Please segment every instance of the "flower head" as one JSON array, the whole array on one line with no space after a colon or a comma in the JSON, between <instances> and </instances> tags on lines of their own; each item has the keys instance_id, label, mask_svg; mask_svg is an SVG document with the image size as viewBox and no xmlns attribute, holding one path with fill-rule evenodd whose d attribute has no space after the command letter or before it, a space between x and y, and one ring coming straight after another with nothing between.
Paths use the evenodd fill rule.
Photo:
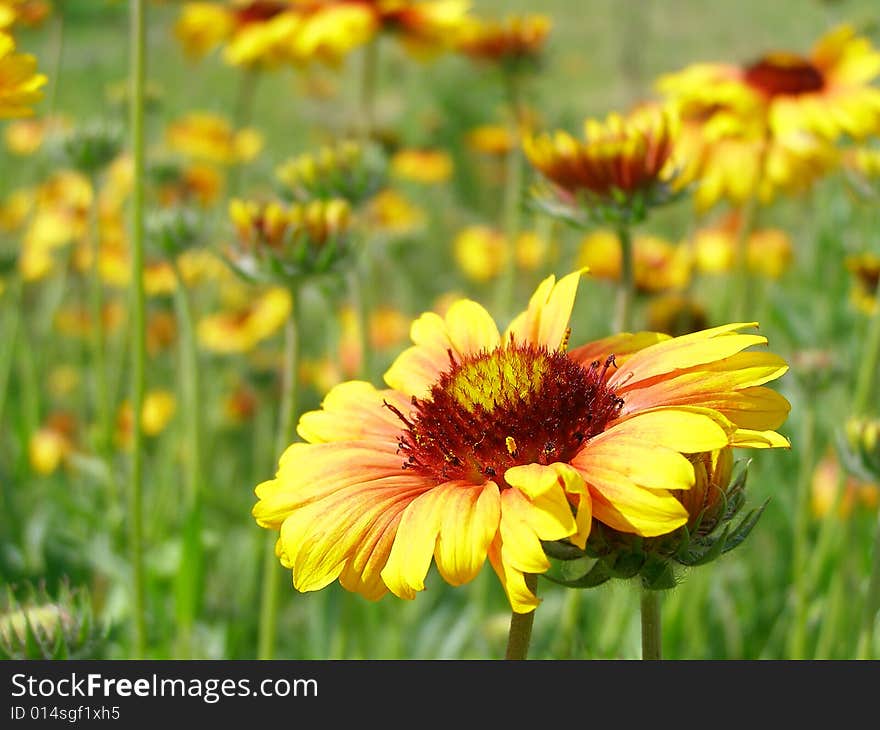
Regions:
<instances>
[{"instance_id":1,"label":"flower head","mask_svg":"<svg viewBox=\"0 0 880 730\"><path fill-rule=\"evenodd\" d=\"M502 20L484 20L474 19L463 26L458 43L458 49L466 55L474 59L498 64L515 72L527 66L533 66L539 61L552 26L552 20L545 15L531 14L509 16Z\"/></svg>"},{"instance_id":2,"label":"flower head","mask_svg":"<svg viewBox=\"0 0 880 730\"><path fill-rule=\"evenodd\" d=\"M645 106L637 109L626 117L613 112L603 121L588 119L585 124L585 140L577 140L565 131L524 137L524 149L529 161L554 187L553 193L559 202L570 207L585 203L614 218L622 214L640 218L646 206L660 202L668 196L667 186L673 179L672 155L677 123L669 111L657 106Z\"/></svg>"},{"instance_id":3,"label":"flower head","mask_svg":"<svg viewBox=\"0 0 880 730\"><path fill-rule=\"evenodd\" d=\"M197 335L201 346L209 351L221 354L248 353L259 344L279 331L287 320L292 309L292 299L288 290L278 285L251 294L245 301L221 311L201 317L197 326Z\"/></svg>"},{"instance_id":4,"label":"flower head","mask_svg":"<svg viewBox=\"0 0 880 730\"><path fill-rule=\"evenodd\" d=\"M0 31L0 118L10 118L30 116L33 114L33 105L40 101L43 96L41 89L48 81L46 76L36 72L37 60L33 55L15 53L15 40L7 33Z\"/></svg>"},{"instance_id":5,"label":"flower head","mask_svg":"<svg viewBox=\"0 0 880 730\"><path fill-rule=\"evenodd\" d=\"M551 567L542 545L564 539L583 549L594 519L619 531L647 537L665 534L687 524L692 517L676 494L698 483L692 455L727 448L788 446L787 440L775 431L789 412L787 400L763 384L780 376L787 368L778 356L746 349L767 342L764 337L739 332L750 324L732 324L673 339L656 333L620 334L568 351L569 321L581 273L577 271L557 281L552 275L541 283L526 308L501 334L487 311L471 299L454 302L443 317L429 311L412 323L412 342L385 374L385 390L357 380L340 384L326 395L321 409L303 414L297 429L301 439L284 451L275 477L257 486L254 515L259 525L281 532L275 551L300 591L317 590L338 579L345 588L375 600L387 592L409 599L424 587L432 558L445 581L457 586L474 578L488 559L505 589L514 611L529 612L539 603L524 579Z\"/></svg>"},{"instance_id":6,"label":"flower head","mask_svg":"<svg viewBox=\"0 0 880 730\"><path fill-rule=\"evenodd\" d=\"M864 313L871 314L878 305L878 286L880 286L880 256L871 252L864 252L848 256L845 262L847 267L852 276L851 299L855 307Z\"/></svg>"},{"instance_id":7,"label":"flower head","mask_svg":"<svg viewBox=\"0 0 880 730\"><path fill-rule=\"evenodd\" d=\"M285 204L278 201L267 201L232 199L229 209L230 216L237 233L236 243L230 248L229 264L245 278L272 280L289 283L303 278L335 272L347 261L351 252L348 243L351 219L351 205L344 199L316 199L306 203Z\"/></svg>"},{"instance_id":8,"label":"flower head","mask_svg":"<svg viewBox=\"0 0 880 730\"><path fill-rule=\"evenodd\" d=\"M276 169L276 176L281 185L283 195L297 201L305 201L315 198L342 198L356 205L369 199L378 192L384 182L386 170L385 160L375 147L365 147L353 141L344 140L325 146L313 153L304 153L283 162Z\"/></svg>"},{"instance_id":9,"label":"flower head","mask_svg":"<svg viewBox=\"0 0 880 730\"><path fill-rule=\"evenodd\" d=\"M251 161L259 154L263 143L262 136L255 130L251 128L236 130L224 118L210 113L192 112L170 123L166 131L166 141L170 149L183 155L188 158L225 165L237 164Z\"/></svg>"}]
</instances>

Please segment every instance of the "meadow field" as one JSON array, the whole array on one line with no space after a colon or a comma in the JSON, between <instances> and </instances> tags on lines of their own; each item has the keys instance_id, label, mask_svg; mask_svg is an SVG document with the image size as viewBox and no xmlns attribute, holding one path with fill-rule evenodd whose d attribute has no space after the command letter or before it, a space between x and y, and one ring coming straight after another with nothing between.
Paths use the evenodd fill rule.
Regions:
<instances>
[{"instance_id":1,"label":"meadow field","mask_svg":"<svg viewBox=\"0 0 880 730\"><path fill-rule=\"evenodd\" d=\"M433 0L399 2L402 12L368 0L192 3L109 0L0 0L0 30L46 79L24 94L5 46L0 47L0 649L3 658L501 659L525 615L529 659L639 659L648 615L667 659L863 659L880 657L880 403L880 8L871 0L543 0L441 0L442 13L419 15ZM424 508L428 536L400 544L421 527L375 486L351 492L366 440L328 462L334 440L366 438L379 423L399 429L399 461L435 486L480 451L472 432L499 444L493 466L561 463L551 489L480 468L523 504L522 521L475 538L484 516L463 497L441 517ZM622 332L662 332L641 344L743 342L651 363L619 338L576 366L565 353ZM559 436L599 450L631 407L630 423L667 414L651 435L636 431L598 463L594 484ZM427 390L378 395L372 389L416 382L425 369L399 357L414 344L433 351ZM679 376L694 389L640 416L635 401ZM588 383L590 413L571 426L564 415L577 383ZM476 306L455 304L464 298L481 304L503 333L521 333L531 345L506 349ZM132 9L143 5L145 78L138 84ZM546 401L541 379L516 368L562 369ZM562 292L566 275L582 269L569 321ZM557 287L543 305L531 296L551 275ZM542 134L564 129L585 148L571 163L573 142ZM627 362L649 370L641 386L627 382ZM542 313L527 327L517 317L531 302ZM694 333L738 323L714 339ZM524 612L535 576L539 605ZM541 456L523 457L540 431ZM417 566L434 556L421 590ZM594 149L581 130L596 119Z\"/></svg>"}]
</instances>

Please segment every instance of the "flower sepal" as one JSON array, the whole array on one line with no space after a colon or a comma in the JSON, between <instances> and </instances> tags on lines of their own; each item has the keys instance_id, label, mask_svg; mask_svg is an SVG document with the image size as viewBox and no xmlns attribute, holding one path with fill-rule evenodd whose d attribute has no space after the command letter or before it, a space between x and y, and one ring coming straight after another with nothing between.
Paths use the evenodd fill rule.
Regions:
<instances>
[{"instance_id":1,"label":"flower sepal","mask_svg":"<svg viewBox=\"0 0 880 730\"><path fill-rule=\"evenodd\" d=\"M572 567L578 559L588 559L586 570L578 574L570 568L563 568L560 576L544 574L549 581L572 588L593 588L613 578L625 580L639 578L645 588L664 591L675 586L681 569L708 564L741 544L749 535L766 507L767 502L749 511L736 522L746 504L745 491L748 463L744 465L726 487L718 484L730 471L724 451L716 455L702 454L691 457L709 467L697 479L691 500L683 502L691 515L688 523L665 535L646 537L619 531L595 520L584 551L564 541L544 544L546 555L558 561L571 561ZM699 510L694 509L694 504L701 504ZM698 463L697 474L701 474Z\"/></svg>"}]
</instances>

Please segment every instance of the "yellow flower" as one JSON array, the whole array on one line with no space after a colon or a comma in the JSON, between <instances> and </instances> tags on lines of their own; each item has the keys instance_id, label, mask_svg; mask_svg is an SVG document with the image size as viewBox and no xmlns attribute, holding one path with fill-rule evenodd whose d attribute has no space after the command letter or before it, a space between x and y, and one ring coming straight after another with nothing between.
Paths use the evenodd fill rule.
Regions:
<instances>
[{"instance_id":1,"label":"yellow flower","mask_svg":"<svg viewBox=\"0 0 880 730\"><path fill-rule=\"evenodd\" d=\"M385 374L385 390L359 380L340 384L325 396L321 409L304 414L298 423L299 440L284 451L275 477L257 486L253 514L260 526L280 532L275 551L299 591L317 590L338 579L344 588L374 600L389 592L409 600L422 590L432 559L444 580L456 586L474 579L488 558L517 613L533 611L539 600L526 585L525 574L543 574L550 566L541 541L569 540L583 549L593 518L615 529L644 536L662 535L686 524L691 516L672 492L696 485L695 467L687 455L734 447L782 447L789 442L776 432L790 410L786 399L763 385L788 369L781 357L748 348L766 343L765 337L739 332L755 324L730 324L676 339L655 333L621 334L568 351L569 323L580 276L577 271L559 280L548 276L503 334L483 307L470 299L454 302L444 316L426 312L411 325L412 342Z\"/></svg>"},{"instance_id":2,"label":"yellow flower","mask_svg":"<svg viewBox=\"0 0 880 730\"><path fill-rule=\"evenodd\" d=\"M12 190L0 206L0 231L7 233L15 232L23 226L35 205L35 194L33 190L28 188Z\"/></svg>"},{"instance_id":3,"label":"yellow flower","mask_svg":"<svg viewBox=\"0 0 880 730\"><path fill-rule=\"evenodd\" d=\"M857 478L851 475L841 475L841 466L834 451L829 451L815 467L811 483L811 508L813 516L817 518L827 517L832 511L836 502L838 516L844 519L848 518L856 508L875 510L880 502L880 485Z\"/></svg>"},{"instance_id":4,"label":"yellow flower","mask_svg":"<svg viewBox=\"0 0 880 730\"><path fill-rule=\"evenodd\" d=\"M46 117L44 118L30 118L17 120L8 124L4 132L4 141L8 150L17 156L30 156L39 150L48 136L65 132L70 129L70 121L63 117Z\"/></svg>"},{"instance_id":5,"label":"yellow flower","mask_svg":"<svg viewBox=\"0 0 880 730\"><path fill-rule=\"evenodd\" d=\"M12 37L6 33L0 31L0 118L10 118L30 116L34 113L32 107L42 99L43 95L41 89L48 81L46 76L36 72L37 60L32 54L15 54L15 43Z\"/></svg>"},{"instance_id":6,"label":"yellow flower","mask_svg":"<svg viewBox=\"0 0 880 730\"><path fill-rule=\"evenodd\" d=\"M492 227L481 225L467 227L458 233L453 242L453 256L458 266L467 278L479 282L486 282L496 277L504 267L508 252L507 242L503 233Z\"/></svg>"},{"instance_id":7,"label":"yellow flower","mask_svg":"<svg viewBox=\"0 0 880 730\"><path fill-rule=\"evenodd\" d=\"M263 145L262 135L253 128L234 130L227 120L220 116L205 112L192 112L170 124L166 131L166 141L170 149L194 159L226 165L232 165L251 161L259 154Z\"/></svg>"},{"instance_id":8,"label":"yellow flower","mask_svg":"<svg viewBox=\"0 0 880 730\"><path fill-rule=\"evenodd\" d=\"M57 412L50 415L45 424L31 435L28 445L28 454L30 463L35 472L42 475L50 475L61 465L74 450L74 436L76 425L74 419L69 413Z\"/></svg>"},{"instance_id":9,"label":"yellow flower","mask_svg":"<svg viewBox=\"0 0 880 730\"><path fill-rule=\"evenodd\" d=\"M717 64L698 64L679 73L666 75L659 82L661 90L689 100L697 100L703 108L716 104L728 109L732 99L736 99L737 113L745 112L750 116L759 116L765 120L772 135L781 139L805 133L833 141L844 135L860 139L880 131L880 90L871 84L880 74L880 54L866 37L858 35L853 27L841 24L821 37L807 56L783 51L774 51L747 65Z\"/></svg>"},{"instance_id":10,"label":"yellow flower","mask_svg":"<svg viewBox=\"0 0 880 730\"><path fill-rule=\"evenodd\" d=\"M157 436L165 430L176 412L176 399L172 392L162 389L155 389L147 392L144 397L141 415L141 427L145 435L151 437ZM126 401L121 404L117 415L115 439L117 444L120 448L130 448L132 441L133 415L133 409L130 401Z\"/></svg>"},{"instance_id":11,"label":"yellow flower","mask_svg":"<svg viewBox=\"0 0 880 730\"><path fill-rule=\"evenodd\" d=\"M394 235L403 235L412 232L422 226L425 219L424 211L412 203L401 193L393 189L388 188L377 193L369 203L366 213L367 220L372 228L381 232Z\"/></svg>"},{"instance_id":12,"label":"yellow flower","mask_svg":"<svg viewBox=\"0 0 880 730\"><path fill-rule=\"evenodd\" d=\"M669 290L680 290L686 287L690 279L691 258L686 246L676 245L656 236L648 235L636 235L633 239L634 277L637 290L648 293ZM601 229L584 236L581 243L578 261L579 266L587 267L595 277L617 281L621 276L622 257L618 235L612 231Z\"/></svg>"},{"instance_id":13,"label":"yellow flower","mask_svg":"<svg viewBox=\"0 0 880 730\"><path fill-rule=\"evenodd\" d=\"M393 155L390 162L391 173L397 178L428 185L442 183L449 180L453 171L453 164L449 154L442 150L422 149L403 149Z\"/></svg>"},{"instance_id":14,"label":"yellow flower","mask_svg":"<svg viewBox=\"0 0 880 730\"><path fill-rule=\"evenodd\" d=\"M453 255L455 262L468 279L478 282L486 282L495 278L502 270L511 254L509 242L502 232L489 226L481 225L474 225L462 229L456 236L453 242ZM513 252L517 267L524 271L533 271L546 262L550 254L550 243L533 231L523 231L517 237Z\"/></svg>"},{"instance_id":15,"label":"yellow flower","mask_svg":"<svg viewBox=\"0 0 880 730\"><path fill-rule=\"evenodd\" d=\"M500 156L506 156L517 145L517 139L507 126L490 124L476 127L468 132L466 139L468 145L476 151L486 154Z\"/></svg>"},{"instance_id":16,"label":"yellow flower","mask_svg":"<svg viewBox=\"0 0 880 730\"><path fill-rule=\"evenodd\" d=\"M459 33L467 20L471 0L360 0L363 4L373 7L382 29L398 36L404 48L418 58L428 58L442 51L453 48Z\"/></svg>"},{"instance_id":17,"label":"yellow flower","mask_svg":"<svg viewBox=\"0 0 880 730\"><path fill-rule=\"evenodd\" d=\"M213 2L189 2L184 4L174 27L174 34L182 44L186 53L193 58L199 58L209 53L222 43L229 35L233 27L234 19L228 8Z\"/></svg>"},{"instance_id":18,"label":"yellow flower","mask_svg":"<svg viewBox=\"0 0 880 730\"><path fill-rule=\"evenodd\" d=\"M851 299L857 309L867 314L873 313L878 305L877 294L880 281L880 256L870 252L866 252L847 257L845 263L852 276Z\"/></svg>"},{"instance_id":19,"label":"yellow flower","mask_svg":"<svg viewBox=\"0 0 880 730\"><path fill-rule=\"evenodd\" d=\"M46 0L0 0L0 29L7 29L17 24L27 27L35 27L41 25L51 13L52 9L51 3Z\"/></svg>"},{"instance_id":20,"label":"yellow flower","mask_svg":"<svg viewBox=\"0 0 880 730\"><path fill-rule=\"evenodd\" d=\"M702 272L712 274L731 272L735 265L737 243L741 221L738 213L725 216L715 224L701 228L695 232L693 241L694 259L697 269ZM793 249L790 237L785 231L775 228L756 229L750 233L747 242L747 265L750 271L772 279L778 279L789 267L792 261Z\"/></svg>"},{"instance_id":21,"label":"yellow flower","mask_svg":"<svg viewBox=\"0 0 880 730\"><path fill-rule=\"evenodd\" d=\"M285 323L291 311L292 303L288 290L282 287L272 287L248 300L238 309L205 316L198 322L197 333L201 346L210 351L223 354L234 353L245 353L254 349L259 343L275 334Z\"/></svg>"},{"instance_id":22,"label":"yellow flower","mask_svg":"<svg viewBox=\"0 0 880 730\"><path fill-rule=\"evenodd\" d=\"M551 19L545 15L531 14L508 16L502 20L482 20L474 19L464 25L459 35L458 49L466 55L477 60L489 61L506 65L518 65L524 62L534 62L540 57L552 25Z\"/></svg>"},{"instance_id":23,"label":"yellow flower","mask_svg":"<svg viewBox=\"0 0 880 730\"><path fill-rule=\"evenodd\" d=\"M677 128L677 118L667 109L653 104L638 108L625 117L613 112L603 121L588 119L585 123L585 138L581 142L562 130L553 134L525 135L524 150L531 164L546 178L553 183L564 198L574 203L584 195L606 203L616 203L621 196L629 203L639 194L650 195L660 184L672 182L675 172L672 162L673 144Z\"/></svg>"}]
</instances>

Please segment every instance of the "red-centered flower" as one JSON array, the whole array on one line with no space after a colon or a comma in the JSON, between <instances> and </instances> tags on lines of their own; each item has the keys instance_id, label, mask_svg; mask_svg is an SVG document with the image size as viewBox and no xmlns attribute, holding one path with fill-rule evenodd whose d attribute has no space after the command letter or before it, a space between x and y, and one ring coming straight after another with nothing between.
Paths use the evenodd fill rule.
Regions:
<instances>
[{"instance_id":1,"label":"red-centered flower","mask_svg":"<svg viewBox=\"0 0 880 730\"><path fill-rule=\"evenodd\" d=\"M488 557L516 612L531 612L539 601L526 585L525 574L541 574L550 567L542 542L567 539L583 549L594 518L618 530L645 536L663 535L687 523L688 512L673 491L690 489L696 482L691 455L731 446L788 446L776 431L788 412L788 401L762 384L781 375L788 367L774 354L744 351L767 340L760 336L738 332L749 324L733 324L678 338L652 333L622 334L567 352L569 321L580 275L577 271L557 281L552 275L542 282L527 306L502 335L486 310L471 300L456 301L444 317L426 312L411 325L412 346L402 353L385 375L388 390L358 380L337 385L326 397L321 409L304 414L297 428L302 439L283 453L275 478L258 485L254 515L259 525L281 532L275 550L301 592L319 589L338 579L345 588L376 600L388 591L405 599L422 590L433 558L441 577L455 586L475 578Z\"/></svg>"}]
</instances>

